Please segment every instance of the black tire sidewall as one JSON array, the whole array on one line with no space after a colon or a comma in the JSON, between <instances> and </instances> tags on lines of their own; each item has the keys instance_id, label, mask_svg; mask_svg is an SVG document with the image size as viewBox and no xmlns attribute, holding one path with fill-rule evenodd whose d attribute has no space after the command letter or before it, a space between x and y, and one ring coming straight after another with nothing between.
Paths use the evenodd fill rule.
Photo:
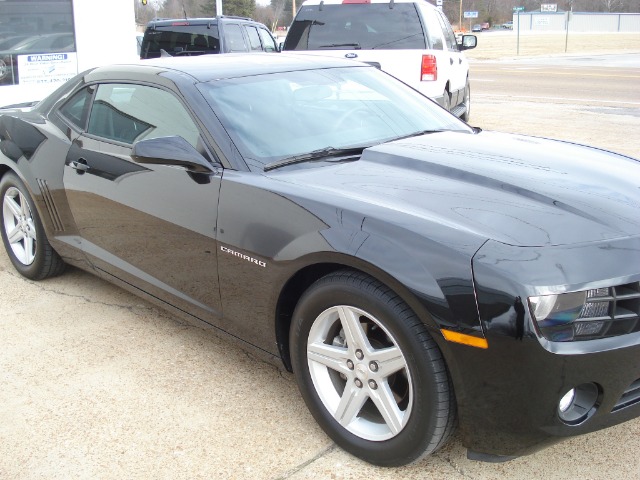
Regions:
<instances>
[{"instance_id":1,"label":"black tire sidewall","mask_svg":"<svg viewBox=\"0 0 640 480\"><path fill-rule=\"evenodd\" d=\"M370 289L363 290L354 285L331 283L320 283L311 287L303 297L295 310L291 336L291 349L294 372L302 395L313 416L331 438L345 450L373 464L385 466L395 466L409 463L430 452L437 429L437 410L430 408L441 394L434 379L438 372L446 372L442 358L433 341L434 348L428 355L420 341L408 326L398 311L374 295ZM411 417L401 432L393 438L383 441L371 441L363 439L349 432L337 422L325 407L315 390L308 368L306 346L310 329L316 318L326 309L337 305L347 305L362 309L380 321L395 339L405 358L410 372L413 389L413 403Z\"/></svg>"},{"instance_id":2,"label":"black tire sidewall","mask_svg":"<svg viewBox=\"0 0 640 480\"><path fill-rule=\"evenodd\" d=\"M448 111L451 111L451 98L450 94L448 90L445 90L443 96L443 108Z\"/></svg>"},{"instance_id":3,"label":"black tire sidewall","mask_svg":"<svg viewBox=\"0 0 640 480\"><path fill-rule=\"evenodd\" d=\"M466 105L465 106L465 111L461 117L462 121L468 122L470 118L471 101L470 86L470 85L467 81L467 84L465 88L465 101Z\"/></svg>"},{"instance_id":4,"label":"black tire sidewall","mask_svg":"<svg viewBox=\"0 0 640 480\"><path fill-rule=\"evenodd\" d=\"M46 254L45 250L47 243L45 232L37 210L31 196L29 191L21 180L13 173L7 173L0 180L0 227L2 239L6 251L13 265L20 274L30 279L39 279L45 269ZM12 187L18 189L26 200L31 212L37 236L36 243L36 252L34 261L29 265L25 265L17 259L9 243L6 233L4 223L4 202L6 191Z\"/></svg>"}]
</instances>

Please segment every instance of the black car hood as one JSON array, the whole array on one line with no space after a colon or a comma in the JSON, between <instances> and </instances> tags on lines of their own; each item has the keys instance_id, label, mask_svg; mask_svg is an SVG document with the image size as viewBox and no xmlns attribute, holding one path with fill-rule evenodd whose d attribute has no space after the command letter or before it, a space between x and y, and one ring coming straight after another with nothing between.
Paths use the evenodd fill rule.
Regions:
<instances>
[{"instance_id":1,"label":"black car hood","mask_svg":"<svg viewBox=\"0 0 640 480\"><path fill-rule=\"evenodd\" d=\"M387 143L367 149L358 161L327 168L302 169L284 174L281 179L324 191L339 206L342 197L347 204L354 200L379 207L382 216L389 219L394 211L403 215L408 214L428 228L428 222L517 246L561 245L606 240L640 234L640 162L614 153L561 141L491 132L474 134L458 132L441 132Z\"/></svg>"}]
</instances>

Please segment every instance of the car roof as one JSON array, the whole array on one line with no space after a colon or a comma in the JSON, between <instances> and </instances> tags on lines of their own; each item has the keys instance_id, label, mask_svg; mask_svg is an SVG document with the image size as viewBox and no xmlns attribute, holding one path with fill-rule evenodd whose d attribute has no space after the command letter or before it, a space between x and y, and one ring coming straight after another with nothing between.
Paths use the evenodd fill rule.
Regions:
<instances>
[{"instance_id":1,"label":"car roof","mask_svg":"<svg viewBox=\"0 0 640 480\"><path fill-rule=\"evenodd\" d=\"M293 71L327 68L348 67L359 67L374 68L366 64L347 59L315 55L291 53L270 53L257 52L253 53L234 53L222 55L203 55L195 57L164 57L142 61L132 64L109 65L95 68L85 76L87 81L111 80L117 77L136 79L141 74L157 75L166 72L174 72L188 75L198 82L207 82L212 80Z\"/></svg>"},{"instance_id":2,"label":"car roof","mask_svg":"<svg viewBox=\"0 0 640 480\"><path fill-rule=\"evenodd\" d=\"M216 24L220 20L233 20L260 23L248 17L230 16L226 16L222 15L222 16L207 18L174 18L170 19L166 18L159 19L148 22L147 27L182 26L195 25Z\"/></svg>"}]
</instances>

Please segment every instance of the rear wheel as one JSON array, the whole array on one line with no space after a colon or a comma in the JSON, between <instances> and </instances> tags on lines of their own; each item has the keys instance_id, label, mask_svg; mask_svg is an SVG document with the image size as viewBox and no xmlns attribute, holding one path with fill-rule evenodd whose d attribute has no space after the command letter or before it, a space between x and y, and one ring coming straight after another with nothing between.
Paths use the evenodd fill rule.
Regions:
<instances>
[{"instance_id":1,"label":"rear wheel","mask_svg":"<svg viewBox=\"0 0 640 480\"><path fill-rule=\"evenodd\" d=\"M64 268L64 263L48 242L45 233L34 204L23 182L13 173L6 173L0 181L0 197L2 201L2 207L0 211L1 236L8 255L14 266L23 276L35 280L43 279L61 273Z\"/></svg>"},{"instance_id":2,"label":"rear wheel","mask_svg":"<svg viewBox=\"0 0 640 480\"><path fill-rule=\"evenodd\" d=\"M300 390L312 414L329 436L345 450L371 463L386 466L395 466L410 463L440 447L449 437L455 421L455 404L447 370L440 352L424 325L398 296L376 280L358 272L340 271L320 279L305 292L294 313L290 337L293 367Z\"/></svg>"},{"instance_id":3,"label":"rear wheel","mask_svg":"<svg viewBox=\"0 0 640 480\"><path fill-rule=\"evenodd\" d=\"M452 110L451 109L451 99L450 94L448 90L445 90L443 94L443 108L444 108L448 111Z\"/></svg>"},{"instance_id":4,"label":"rear wheel","mask_svg":"<svg viewBox=\"0 0 640 480\"><path fill-rule=\"evenodd\" d=\"M464 97L465 111L460 117L463 121L468 122L470 118L470 110L471 106L470 99L470 84L467 82L465 89Z\"/></svg>"}]
</instances>

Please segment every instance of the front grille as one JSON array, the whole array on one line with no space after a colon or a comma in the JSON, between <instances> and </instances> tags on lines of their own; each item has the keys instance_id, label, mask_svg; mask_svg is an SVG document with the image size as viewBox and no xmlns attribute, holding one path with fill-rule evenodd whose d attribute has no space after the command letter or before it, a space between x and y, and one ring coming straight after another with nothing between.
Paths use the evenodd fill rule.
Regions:
<instances>
[{"instance_id":1,"label":"front grille","mask_svg":"<svg viewBox=\"0 0 640 480\"><path fill-rule=\"evenodd\" d=\"M632 383L625 391L621 397L612 410L613 413L624 408L635 404L640 402L640 378Z\"/></svg>"},{"instance_id":2,"label":"front grille","mask_svg":"<svg viewBox=\"0 0 640 480\"><path fill-rule=\"evenodd\" d=\"M612 337L640 331L640 281L622 285L588 290L587 299L578 319L573 324L575 340L587 340Z\"/></svg>"}]
</instances>

